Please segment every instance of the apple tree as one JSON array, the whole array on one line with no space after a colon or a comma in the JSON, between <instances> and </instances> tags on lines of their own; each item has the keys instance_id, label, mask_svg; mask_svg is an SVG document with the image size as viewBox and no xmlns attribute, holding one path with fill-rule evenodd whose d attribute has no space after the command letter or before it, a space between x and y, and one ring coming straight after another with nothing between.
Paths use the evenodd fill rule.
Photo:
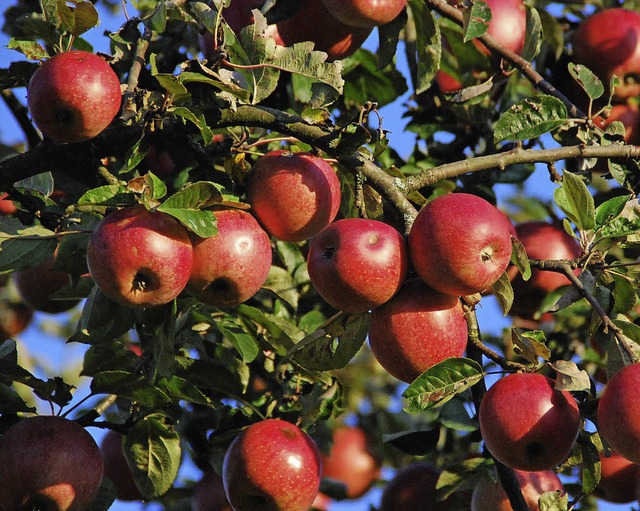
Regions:
<instances>
[{"instance_id":1,"label":"apple tree","mask_svg":"<svg viewBox=\"0 0 640 511\"><path fill-rule=\"evenodd\" d=\"M6 511L28 508L107 510L118 499L155 503L162 508L305 511L369 496L375 484L385 493L367 501L379 511L425 509L595 510L605 502L636 502L640 439L638 285L640 138L640 12L635 2L593 4L511 0L341 0L93 0L11 0L4 9L3 27L12 59L0 68L0 87L6 110L23 134L22 143L0 143L0 301L0 507ZM53 321L61 343L84 347L81 368L43 375L21 350L22 336L38 333L33 316ZM101 470L68 453L74 428L104 435ZM38 448L56 453L56 465L32 467ZM382 108L399 111L407 126L389 130ZM195 466L204 477L183 475L185 465ZM118 25L104 30L103 17L118 18ZM98 37L107 42L108 52L93 49ZM381 473L383 467L396 470L393 482ZM24 452L19 468L7 459ZM85 481L66 480L87 470ZM44 473L40 486L25 484Z\"/></svg>"}]
</instances>

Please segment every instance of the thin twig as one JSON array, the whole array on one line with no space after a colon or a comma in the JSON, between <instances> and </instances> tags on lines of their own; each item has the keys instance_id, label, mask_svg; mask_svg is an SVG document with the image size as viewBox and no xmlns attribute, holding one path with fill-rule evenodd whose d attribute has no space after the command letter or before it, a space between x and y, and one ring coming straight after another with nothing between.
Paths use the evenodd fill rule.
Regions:
<instances>
[{"instance_id":1,"label":"thin twig","mask_svg":"<svg viewBox=\"0 0 640 511\"><path fill-rule=\"evenodd\" d=\"M134 98L135 92L137 88L140 74L145 65L146 55L152 35L152 31L146 27L137 44L127 84L127 88L123 96L123 102L121 118L124 122L136 116L137 110Z\"/></svg>"},{"instance_id":2,"label":"thin twig","mask_svg":"<svg viewBox=\"0 0 640 511\"><path fill-rule=\"evenodd\" d=\"M27 108L19 101L11 89L6 89L1 91L2 99L9 109L18 123L26 138L28 148L32 148L41 142L42 138L34 126L29 117Z\"/></svg>"}]
</instances>

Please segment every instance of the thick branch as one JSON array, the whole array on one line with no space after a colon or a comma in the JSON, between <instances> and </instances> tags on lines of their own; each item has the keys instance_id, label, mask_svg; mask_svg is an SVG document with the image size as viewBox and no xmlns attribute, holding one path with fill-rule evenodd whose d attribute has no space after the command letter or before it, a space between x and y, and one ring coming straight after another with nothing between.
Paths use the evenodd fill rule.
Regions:
<instances>
[{"instance_id":1,"label":"thick branch","mask_svg":"<svg viewBox=\"0 0 640 511\"><path fill-rule=\"evenodd\" d=\"M134 98L135 92L137 88L140 74L145 65L145 59L151 38L152 32L149 28L145 28L145 31L138 41L128 79L127 87L123 95L123 102L121 118L124 122L136 116L137 110Z\"/></svg>"},{"instance_id":2,"label":"thick branch","mask_svg":"<svg viewBox=\"0 0 640 511\"><path fill-rule=\"evenodd\" d=\"M430 186L441 180L458 176L469 173L494 169L504 169L511 164L534 163L553 163L561 160L579 158L608 158L631 159L640 157L640 146L615 144L604 146L591 146L579 145L540 150L536 149L523 149L519 147L500 153L468 159L435 167L405 179L396 179L396 184L406 193Z\"/></svg>"}]
</instances>

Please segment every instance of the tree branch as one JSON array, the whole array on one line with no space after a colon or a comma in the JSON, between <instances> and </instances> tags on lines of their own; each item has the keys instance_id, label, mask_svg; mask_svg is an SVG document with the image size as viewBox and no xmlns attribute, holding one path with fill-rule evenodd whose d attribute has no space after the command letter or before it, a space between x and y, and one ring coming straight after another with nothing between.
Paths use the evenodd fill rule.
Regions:
<instances>
[{"instance_id":1,"label":"tree branch","mask_svg":"<svg viewBox=\"0 0 640 511\"><path fill-rule=\"evenodd\" d=\"M1 95L3 100L15 118L23 132L27 141L27 147L33 147L39 143L42 139L38 132L34 127L28 115L28 110L16 97L11 89L6 89L1 91Z\"/></svg>"}]
</instances>

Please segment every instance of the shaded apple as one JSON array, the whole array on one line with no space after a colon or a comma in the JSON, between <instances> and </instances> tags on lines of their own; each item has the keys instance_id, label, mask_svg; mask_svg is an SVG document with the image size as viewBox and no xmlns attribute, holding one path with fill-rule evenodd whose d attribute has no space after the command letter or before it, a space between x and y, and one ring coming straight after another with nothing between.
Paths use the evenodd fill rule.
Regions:
<instances>
[{"instance_id":1,"label":"shaded apple","mask_svg":"<svg viewBox=\"0 0 640 511\"><path fill-rule=\"evenodd\" d=\"M379 511L432 511L448 509L446 502L439 501L437 496L436 485L441 472L429 464L421 462L416 462L397 471L394 477L385 485L382 496Z\"/></svg>"},{"instance_id":2,"label":"shaded apple","mask_svg":"<svg viewBox=\"0 0 640 511\"><path fill-rule=\"evenodd\" d=\"M625 130L624 139L627 144L640 145L640 110L635 103L628 102L626 103L616 104L612 105L609 113L606 118L598 117L592 119L596 125L604 129L612 123L616 121L621 122L624 126Z\"/></svg>"},{"instance_id":3,"label":"shaded apple","mask_svg":"<svg viewBox=\"0 0 640 511\"><path fill-rule=\"evenodd\" d=\"M200 480L195 487L191 499L191 507L193 511L234 511L229 503L225 493L222 477L212 470L205 472Z\"/></svg>"},{"instance_id":4,"label":"shaded apple","mask_svg":"<svg viewBox=\"0 0 640 511\"><path fill-rule=\"evenodd\" d=\"M71 277L68 273L55 269L55 255L40 264L21 270L13 274L13 278L20 297L27 306L34 310L54 314L64 312L69 310L79 303L79 299L55 299L55 293L72 284Z\"/></svg>"},{"instance_id":5,"label":"shaded apple","mask_svg":"<svg viewBox=\"0 0 640 511\"><path fill-rule=\"evenodd\" d=\"M540 496L547 492L564 491L563 485L560 479L556 473L550 470L531 472L514 470L516 477L520 485L520 489L530 511L539 511L538 501ZM473 490L471 511L513 511L507 495L499 481L494 482L486 482L478 484Z\"/></svg>"},{"instance_id":6,"label":"shaded apple","mask_svg":"<svg viewBox=\"0 0 640 511\"><path fill-rule=\"evenodd\" d=\"M394 20L402 11L406 5L406 0L322 0L324 5L331 14L344 24L356 27L369 28L386 24Z\"/></svg>"},{"instance_id":7,"label":"shaded apple","mask_svg":"<svg viewBox=\"0 0 640 511\"><path fill-rule=\"evenodd\" d=\"M103 293L112 300L123 305L134 307L150 307L167 303L174 299L185 288L190 274L193 256L193 250L188 232L178 221L169 215L158 211L153 212L140 205L124 208L107 215L92 234L87 249L87 262L92 278Z\"/></svg>"},{"instance_id":8,"label":"shaded apple","mask_svg":"<svg viewBox=\"0 0 640 511\"><path fill-rule=\"evenodd\" d=\"M17 302L5 301L0 307L0 342L13 338L24 331L32 323L34 312L32 308L21 302Z\"/></svg>"},{"instance_id":9,"label":"shaded apple","mask_svg":"<svg viewBox=\"0 0 640 511\"><path fill-rule=\"evenodd\" d=\"M379 478L382 461L380 454L376 450L373 441L364 429L358 426L339 426L333 432L332 438L333 442L329 453L322 456L322 467L323 477L343 483L346 488L346 498L355 499L365 494Z\"/></svg>"},{"instance_id":10,"label":"shaded apple","mask_svg":"<svg viewBox=\"0 0 640 511\"><path fill-rule=\"evenodd\" d=\"M18 211L18 209L14 202L9 198L8 193L4 192L4 193L0 194L0 215L12 215Z\"/></svg>"},{"instance_id":11,"label":"shaded apple","mask_svg":"<svg viewBox=\"0 0 640 511\"><path fill-rule=\"evenodd\" d=\"M35 123L45 136L57 143L75 143L88 140L100 134L112 121L118 113L121 105L121 91L119 79L107 62L96 54L86 51L72 50L57 54L44 62L31 77L27 90L28 108Z\"/></svg>"},{"instance_id":12,"label":"shaded apple","mask_svg":"<svg viewBox=\"0 0 640 511\"><path fill-rule=\"evenodd\" d=\"M338 309L352 313L362 313L381 305L390 299L399 289L406 278L409 267L409 259L405 241L401 234L394 228L387 224L379 221L359 218L349 218L336 221L323 230L311 240L307 262L309 276L312 284L327 303Z\"/></svg>"},{"instance_id":13,"label":"shaded apple","mask_svg":"<svg viewBox=\"0 0 640 511\"><path fill-rule=\"evenodd\" d=\"M268 153L257 160L249 175L247 185L247 198L257 218L269 234L283 241L303 241L310 238L322 230L334 220L338 212L341 198L340 185L338 178L332 167L323 159L310 153L295 153L284 150L276 150Z\"/></svg>"},{"instance_id":14,"label":"shaded apple","mask_svg":"<svg viewBox=\"0 0 640 511\"><path fill-rule=\"evenodd\" d=\"M489 202L477 196L465 193L455 193L437 197L421 209L411 228L408 240L409 250L414 269L420 278L433 288L443 293L454 295L469 295L481 292L491 287L505 271L510 261L512 247L510 230L511 224L504 214Z\"/></svg>"},{"instance_id":15,"label":"shaded apple","mask_svg":"<svg viewBox=\"0 0 640 511\"><path fill-rule=\"evenodd\" d=\"M640 72L640 13L631 10L620 8L608 8L595 13L580 23L573 37L573 58L575 63L585 65L599 77L607 88L613 75L617 75L623 83L615 89L615 97L619 100L625 98L638 96L640 92L640 83L637 83L636 77Z\"/></svg>"},{"instance_id":16,"label":"shaded apple","mask_svg":"<svg viewBox=\"0 0 640 511\"><path fill-rule=\"evenodd\" d=\"M307 0L300 2L297 10L288 18L268 27L266 34L274 39L276 44L287 47L303 41L311 41L315 43L314 49L327 53L329 61L343 59L351 55L361 47L371 32L371 28L354 27L343 23L334 17L327 9L321 0Z\"/></svg>"},{"instance_id":17,"label":"shaded apple","mask_svg":"<svg viewBox=\"0 0 640 511\"><path fill-rule=\"evenodd\" d=\"M597 420L599 433L606 442L623 457L634 463L640 463L640 400L638 400L638 389L640 385L640 363L636 362L622 368L610 378L601 395L598 406Z\"/></svg>"},{"instance_id":18,"label":"shaded apple","mask_svg":"<svg viewBox=\"0 0 640 511\"><path fill-rule=\"evenodd\" d=\"M104 437L100 445L100 450L103 458L104 468L104 476L111 480L115 487L117 498L124 501L136 501L142 499L140 491L135 483L131 469L130 469L123 451L123 439L122 434L111 429Z\"/></svg>"},{"instance_id":19,"label":"shaded apple","mask_svg":"<svg viewBox=\"0 0 640 511\"><path fill-rule=\"evenodd\" d=\"M212 306L225 307L235 306L249 299L260 289L268 276L272 260L272 251L269 237L252 215L245 211L234 209L214 211L217 222L218 233L208 238L192 237L193 247L193 261L187 289L199 300Z\"/></svg>"},{"instance_id":20,"label":"shaded apple","mask_svg":"<svg viewBox=\"0 0 640 511\"><path fill-rule=\"evenodd\" d=\"M551 470L561 463L569 456L579 433L581 421L576 399L568 392L555 390L553 380L541 374L531 373L515 373L503 377L490 387L483 399L479 408L480 431L486 447L497 460L514 469L529 471Z\"/></svg>"},{"instance_id":21,"label":"shaded apple","mask_svg":"<svg viewBox=\"0 0 640 511\"><path fill-rule=\"evenodd\" d=\"M90 507L99 490L103 474L103 463L99 448L89 433L77 423L58 416L32 416L12 425L0 438L0 508L7 511L34 509L46 511L84 511Z\"/></svg>"},{"instance_id":22,"label":"shaded apple","mask_svg":"<svg viewBox=\"0 0 640 511\"><path fill-rule=\"evenodd\" d=\"M601 475L599 483L593 493L600 499L615 503L628 503L636 500L636 486L640 481L640 466L628 460L613 450L607 457L602 452L600 456L601 468Z\"/></svg>"},{"instance_id":23,"label":"shaded apple","mask_svg":"<svg viewBox=\"0 0 640 511\"><path fill-rule=\"evenodd\" d=\"M462 356L466 348L467 338L467 326L462 307L457 297L439 292L430 288L419 279L409 279L391 300L372 312L369 333L370 348L380 365L392 375L405 382L410 383L426 370L447 358Z\"/></svg>"},{"instance_id":24,"label":"shaded apple","mask_svg":"<svg viewBox=\"0 0 640 511\"><path fill-rule=\"evenodd\" d=\"M280 419L267 419L253 424L241 432L230 445L224 457L222 477L227 498L235 511L307 511L318 494L321 476L321 459L319 450L311 438L295 425Z\"/></svg>"}]
</instances>

